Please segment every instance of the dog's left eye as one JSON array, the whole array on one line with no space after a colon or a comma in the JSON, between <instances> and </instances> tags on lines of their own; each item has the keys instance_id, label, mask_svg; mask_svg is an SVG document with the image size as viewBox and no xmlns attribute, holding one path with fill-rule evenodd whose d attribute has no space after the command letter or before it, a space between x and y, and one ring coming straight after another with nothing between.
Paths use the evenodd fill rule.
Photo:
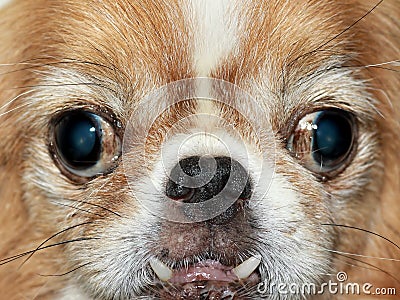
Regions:
<instances>
[{"instance_id":1,"label":"dog's left eye","mask_svg":"<svg viewBox=\"0 0 400 300\"><path fill-rule=\"evenodd\" d=\"M350 113L346 111L338 109L328 109L319 111L309 114L302 118L291 135L288 141L287 147L291 154L298 159L307 168L316 173L324 175L330 175L335 172L342 169L350 160L352 156L357 132L355 117Z\"/></svg>"},{"instance_id":2,"label":"dog's left eye","mask_svg":"<svg viewBox=\"0 0 400 300\"><path fill-rule=\"evenodd\" d=\"M121 142L111 123L102 117L94 113L82 110L75 110L65 112L58 117L53 123L51 139L55 158L62 171L66 171L66 175L73 179L79 178L88 178L108 172L113 166L120 155L121 147Z\"/></svg>"}]
</instances>

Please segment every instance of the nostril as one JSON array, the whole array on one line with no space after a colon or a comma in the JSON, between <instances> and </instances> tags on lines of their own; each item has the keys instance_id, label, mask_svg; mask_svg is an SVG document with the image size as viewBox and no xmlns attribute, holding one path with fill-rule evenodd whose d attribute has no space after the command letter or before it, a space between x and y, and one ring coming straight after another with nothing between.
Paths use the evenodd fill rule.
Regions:
<instances>
[{"instance_id":1,"label":"nostril","mask_svg":"<svg viewBox=\"0 0 400 300\"><path fill-rule=\"evenodd\" d=\"M166 190L166 196L172 199L173 200L185 202L190 200L193 196L195 190L191 188L185 187L170 180L169 181Z\"/></svg>"},{"instance_id":2,"label":"nostril","mask_svg":"<svg viewBox=\"0 0 400 300\"><path fill-rule=\"evenodd\" d=\"M196 179L201 173L201 169L199 163L200 157L194 156L181 160L172 170L166 188L166 196L174 200L185 202L188 202L193 196L195 192L196 184Z\"/></svg>"},{"instance_id":3,"label":"nostril","mask_svg":"<svg viewBox=\"0 0 400 300\"><path fill-rule=\"evenodd\" d=\"M246 183L246 184L240 196L239 195L239 199L246 200L250 199L250 198L252 194L251 185L250 186L250 182L249 179Z\"/></svg>"}]
</instances>

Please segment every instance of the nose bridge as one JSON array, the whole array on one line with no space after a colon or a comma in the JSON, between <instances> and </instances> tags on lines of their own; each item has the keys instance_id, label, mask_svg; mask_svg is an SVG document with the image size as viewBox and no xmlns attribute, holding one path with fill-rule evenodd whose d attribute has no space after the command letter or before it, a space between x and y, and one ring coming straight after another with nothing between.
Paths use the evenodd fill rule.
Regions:
<instances>
[{"instance_id":1,"label":"nose bridge","mask_svg":"<svg viewBox=\"0 0 400 300\"><path fill-rule=\"evenodd\" d=\"M226 222L235 215L232 210L238 205L238 200L248 200L251 195L251 189L250 182L247 170L237 161L229 157L192 156L181 160L172 170L166 186L166 194L169 198L186 203L200 203L211 199L216 196L219 196L232 198L234 204L218 217Z\"/></svg>"}]
</instances>

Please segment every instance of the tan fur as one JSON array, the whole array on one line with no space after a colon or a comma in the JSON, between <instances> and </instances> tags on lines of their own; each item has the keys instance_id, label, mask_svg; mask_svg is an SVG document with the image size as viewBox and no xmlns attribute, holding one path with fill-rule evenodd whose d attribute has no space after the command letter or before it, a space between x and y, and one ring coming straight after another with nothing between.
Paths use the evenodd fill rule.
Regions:
<instances>
[{"instance_id":1,"label":"tan fur","mask_svg":"<svg viewBox=\"0 0 400 300\"><path fill-rule=\"evenodd\" d=\"M400 83L400 78L397 74L398 64L390 71L383 68L368 68L362 73L366 80L372 79L372 85L374 89L370 91L379 101L378 108L382 114L377 121L379 128L381 147L380 155L383 165L383 169L376 179L382 183L373 198L373 204L367 217L369 230L380 234L399 245L399 215L400 173L399 161L400 157L398 150L400 122L400 101L396 100ZM399 15L399 2L393 1L384 4L382 10L383 17L378 14L372 14L371 20L363 20L360 25L360 39L362 46L361 57L357 63L364 65L373 65L378 61L382 62L394 60L398 60L400 47L398 38L391 38L399 35L398 17L394 17L391 22L383 16ZM356 278L361 282L370 281L382 286L392 286L399 287L398 277L399 263L395 261L379 261L370 258L367 262L378 268L384 270L386 274L370 268L363 273L349 267L349 276ZM383 243L381 238L376 236L368 238L362 253L367 256L399 259L399 249L391 244ZM391 32L388 37L384 32ZM368 4L363 2L364 9Z\"/></svg>"},{"instance_id":2,"label":"tan fur","mask_svg":"<svg viewBox=\"0 0 400 300\"><path fill-rule=\"evenodd\" d=\"M100 105L114 112L125 126L131 112L146 93L164 84L198 75L192 63L191 51L194 46L191 24L186 23L184 7L180 1L98 1L18 0L0 13L0 106L4 106L0 111L0 260L34 249L64 226L93 221L98 223L73 233L95 234L116 216L101 209L84 204L77 207L102 215L102 219L76 217L72 223L73 210L55 211L58 207L46 201L47 197L68 192L67 197L85 200L88 194L62 175L47 154L48 138L48 121L55 114L72 103L81 108L93 104ZM400 98L400 64L374 65L400 59L400 4L398 0L386 0L372 13L349 29L345 30L375 5L377 1L348 0L344 1L247 1L241 19L244 30L234 51L211 71L209 76L235 83L258 99L264 96L255 86L262 86L263 76L275 79L269 95L276 95L302 77L316 70L334 55L352 57L345 62L349 68L360 68L359 79L366 82L367 90L377 102L376 107L379 112L371 116L370 104L354 99L354 105L339 103L340 108L354 110L364 117L361 127L366 133L366 140L376 142L371 160L377 163L367 176L368 184L355 192L345 212L339 204L330 210L333 216L326 216L326 220L362 228L385 237L393 243L375 235L339 227L330 229L335 236L335 249L348 257L332 253L334 270L346 272L352 282L369 282L378 287L395 287L400 294L400 249L393 244L400 245ZM54 299L68 282L68 276L46 277L37 275L64 274L72 269L63 250L74 251L72 246L61 246L36 253L19 269L25 258L0 266L0 299ZM311 173L299 174L300 166L282 151L278 153L277 169L286 175L296 190L313 200L304 204L309 218L324 210L319 207L323 188L330 193L354 188L350 185L352 176L363 176L364 169L356 170L350 167L337 178L325 184L315 183ZM128 201L126 180L121 169L117 169L111 180L101 177L87 184L89 191L97 191L94 199L108 210L135 213L139 209ZM78 91L66 94L69 98L58 98L47 102L51 90L39 86L53 83L42 81L54 68L60 68L91 76L88 80L99 79L95 86L82 96ZM293 116L299 118L306 113L310 104L323 108L327 103L307 103L301 99L286 102L277 96L273 105L265 104L273 117L271 123L279 141L284 144L290 133L286 124L294 123ZM166 129L178 119L195 110L196 104L178 105L179 114L166 115L154 125ZM156 155L164 135L155 129L148 141L149 153ZM247 124L234 112L221 110L221 115L236 120L240 133L248 134ZM40 179L45 187L48 182L53 188L48 194L41 188ZM315 229L314 237L317 241L322 231ZM359 157L357 163L367 161L369 157ZM61 87L53 95L62 96ZM103 92L101 84L112 92ZM42 166L41 177L35 173Z\"/></svg>"}]
</instances>

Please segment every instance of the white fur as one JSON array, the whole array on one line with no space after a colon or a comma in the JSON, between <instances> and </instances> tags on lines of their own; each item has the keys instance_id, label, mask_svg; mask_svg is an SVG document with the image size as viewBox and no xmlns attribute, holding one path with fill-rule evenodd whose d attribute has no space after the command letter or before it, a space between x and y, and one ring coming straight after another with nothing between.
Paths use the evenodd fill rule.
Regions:
<instances>
[{"instance_id":1,"label":"white fur","mask_svg":"<svg viewBox=\"0 0 400 300\"><path fill-rule=\"evenodd\" d=\"M58 300L91 300L90 298L86 296L74 285L70 285L62 291L62 293L55 299Z\"/></svg>"},{"instance_id":2,"label":"white fur","mask_svg":"<svg viewBox=\"0 0 400 300\"><path fill-rule=\"evenodd\" d=\"M9 3L13 1L11 0L0 0L0 9L5 6Z\"/></svg>"},{"instance_id":3,"label":"white fur","mask_svg":"<svg viewBox=\"0 0 400 300\"><path fill-rule=\"evenodd\" d=\"M195 41L195 47L193 56L195 68L198 76L205 76L209 75L210 71L215 68L222 59L233 50L238 38L239 17L236 8L236 1L232 0L190 0L190 12L189 17L192 21L193 27L193 33Z\"/></svg>"},{"instance_id":4,"label":"white fur","mask_svg":"<svg viewBox=\"0 0 400 300\"><path fill-rule=\"evenodd\" d=\"M353 70L339 66L345 63L342 58L334 58L322 65L314 72L288 85L285 97L279 98L273 96L280 93L271 83L271 77L275 76L281 71L276 69L267 63L261 68L260 76L260 80L253 83L253 89L256 93L254 97L261 99L260 103L268 113L275 113L274 107L279 106L286 107L287 111L306 105L311 108L320 104L329 105L333 107L338 106L338 98L343 103L351 103L348 109L354 112L365 120L370 118L371 110L376 110L374 99L366 91L365 84L362 80L358 79L357 69ZM272 119L273 115L266 117Z\"/></svg>"}]
</instances>

